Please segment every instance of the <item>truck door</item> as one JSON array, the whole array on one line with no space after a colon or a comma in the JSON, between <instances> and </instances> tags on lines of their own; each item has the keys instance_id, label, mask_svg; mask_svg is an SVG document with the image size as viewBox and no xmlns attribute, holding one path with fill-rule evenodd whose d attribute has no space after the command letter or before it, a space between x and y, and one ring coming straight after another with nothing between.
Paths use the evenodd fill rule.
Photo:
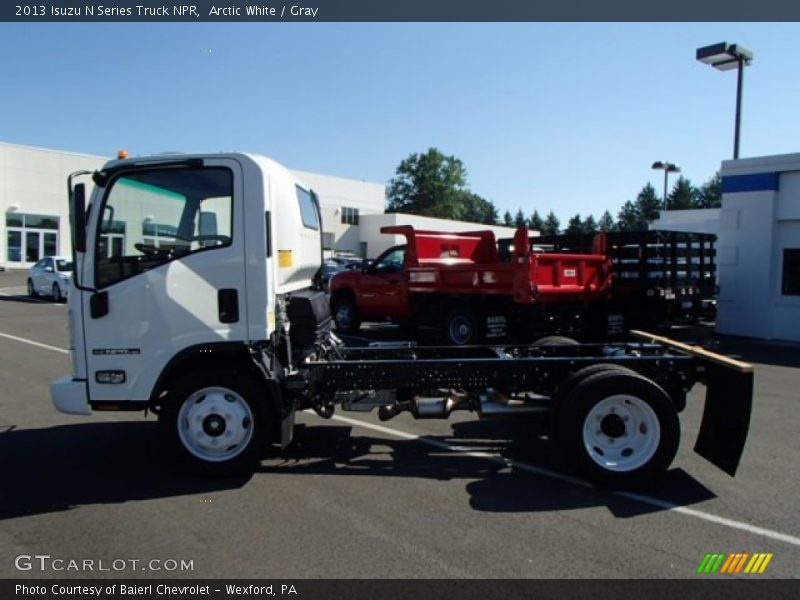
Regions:
<instances>
[{"instance_id":1,"label":"truck door","mask_svg":"<svg viewBox=\"0 0 800 600\"><path fill-rule=\"evenodd\" d=\"M231 158L163 164L142 163L112 170L93 202L88 230L88 250L83 273L84 286L93 287L96 291L86 291L81 307L84 325L87 372L90 401L147 401L165 363L185 349L201 347L211 352L216 344L246 340L247 320L244 297L244 254L241 165ZM116 240L113 252L108 245L111 239Z\"/></svg>"},{"instance_id":2,"label":"truck door","mask_svg":"<svg viewBox=\"0 0 800 600\"><path fill-rule=\"evenodd\" d=\"M360 309L363 314L368 315L392 317L402 317L407 315L409 311L408 302L407 281L404 271L405 246L400 246L389 249L373 262L361 278Z\"/></svg>"}]
</instances>

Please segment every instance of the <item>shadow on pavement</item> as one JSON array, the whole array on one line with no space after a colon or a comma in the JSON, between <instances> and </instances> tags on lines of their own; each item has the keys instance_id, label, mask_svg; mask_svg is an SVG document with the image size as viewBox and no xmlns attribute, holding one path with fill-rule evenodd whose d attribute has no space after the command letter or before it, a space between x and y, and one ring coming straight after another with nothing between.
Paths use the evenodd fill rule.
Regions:
<instances>
[{"instance_id":1,"label":"shadow on pavement","mask_svg":"<svg viewBox=\"0 0 800 600\"><path fill-rule=\"evenodd\" d=\"M348 425L298 426L294 444L283 452L281 457L264 461L260 473L304 474L342 476L404 477L443 480L463 479L469 481L464 488L470 497L470 506L476 510L491 512L533 512L567 510L605 505L616 517L627 518L666 510L666 505L686 506L712 499L716 495L681 469L673 469L656 481L637 489L635 493L657 499L656 503L643 502L621 493L563 480L558 477L570 477L552 444L537 431L542 426L534 422L497 420L454 423L451 437L432 436L422 440L397 440L354 435ZM468 452L497 454L552 474L529 472L511 468L500 462L468 454ZM444 449L441 444L457 446L461 451ZM438 445L425 444L426 439Z\"/></svg>"},{"instance_id":2,"label":"shadow on pavement","mask_svg":"<svg viewBox=\"0 0 800 600\"><path fill-rule=\"evenodd\" d=\"M156 423L126 422L85 424L65 425L40 429L9 429L0 435L0 520L23 516L67 510L77 506L189 495L242 487L250 478L208 479L182 472L174 462L163 457Z\"/></svg>"}]
</instances>

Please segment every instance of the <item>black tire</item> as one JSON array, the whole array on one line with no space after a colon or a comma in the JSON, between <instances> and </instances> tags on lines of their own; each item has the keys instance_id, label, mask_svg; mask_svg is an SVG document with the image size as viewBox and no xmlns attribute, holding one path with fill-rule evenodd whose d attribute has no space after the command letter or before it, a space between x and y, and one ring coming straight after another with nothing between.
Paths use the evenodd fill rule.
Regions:
<instances>
[{"instance_id":1,"label":"black tire","mask_svg":"<svg viewBox=\"0 0 800 600\"><path fill-rule=\"evenodd\" d=\"M482 335L481 324L474 311L466 307L459 307L445 314L442 333L444 342L450 345L459 346L481 343Z\"/></svg>"},{"instance_id":2,"label":"black tire","mask_svg":"<svg viewBox=\"0 0 800 600\"><path fill-rule=\"evenodd\" d=\"M572 346L579 345L579 342L575 339L564 336L553 335L543 337L535 341L531 346L537 347L548 346L567 345Z\"/></svg>"},{"instance_id":3,"label":"black tire","mask_svg":"<svg viewBox=\"0 0 800 600\"><path fill-rule=\"evenodd\" d=\"M31 279L27 279L27 295L30 297L34 298L38 296L38 294L35 290L33 283Z\"/></svg>"},{"instance_id":4,"label":"black tire","mask_svg":"<svg viewBox=\"0 0 800 600\"><path fill-rule=\"evenodd\" d=\"M359 330L361 323L360 315L353 299L347 296L342 296L334 299L332 303L332 310L335 327L338 332L344 334L354 334Z\"/></svg>"},{"instance_id":5,"label":"black tire","mask_svg":"<svg viewBox=\"0 0 800 600\"><path fill-rule=\"evenodd\" d=\"M600 370L585 377L562 400L557 414L556 427L558 442L568 461L589 480L611 487L624 487L640 483L666 471L677 453L680 435L680 425L675 407L666 392L651 380L621 368Z\"/></svg>"},{"instance_id":6,"label":"black tire","mask_svg":"<svg viewBox=\"0 0 800 600\"><path fill-rule=\"evenodd\" d=\"M588 377L602 372L613 371L619 371L636 374L629 368L619 365L607 363L589 365L572 373L558 386L557 392L554 398L550 413L551 435L551 440L558 441L558 415L565 398L569 397L575 387Z\"/></svg>"},{"instance_id":7,"label":"black tire","mask_svg":"<svg viewBox=\"0 0 800 600\"><path fill-rule=\"evenodd\" d=\"M183 376L169 391L168 397L159 414L159 422L165 444L180 460L192 469L206 475L221 476L251 472L262 455L269 437L268 430L271 411L266 404L266 395L256 381L247 376L227 371L210 371Z\"/></svg>"},{"instance_id":8,"label":"black tire","mask_svg":"<svg viewBox=\"0 0 800 600\"><path fill-rule=\"evenodd\" d=\"M52 297L54 302L59 303L64 300L60 287L58 283L53 283L52 288Z\"/></svg>"}]
</instances>

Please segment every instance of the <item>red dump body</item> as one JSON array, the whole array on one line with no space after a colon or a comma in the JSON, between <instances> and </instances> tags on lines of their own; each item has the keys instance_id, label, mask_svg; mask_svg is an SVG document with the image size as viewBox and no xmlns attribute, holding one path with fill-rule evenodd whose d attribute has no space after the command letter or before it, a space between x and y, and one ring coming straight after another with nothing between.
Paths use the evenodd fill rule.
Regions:
<instances>
[{"instance_id":1,"label":"red dump body","mask_svg":"<svg viewBox=\"0 0 800 600\"><path fill-rule=\"evenodd\" d=\"M407 241L403 271L405 275L404 282L410 294L425 293L456 295L510 295L516 303L525 304L580 300L587 301L607 296L610 279L609 259L604 254L603 235L597 237L593 254L530 253L526 228L517 229L509 263L501 261L493 232L489 230L459 233L449 233L415 230L411 225L382 227L381 233L404 235Z\"/></svg>"}]
</instances>

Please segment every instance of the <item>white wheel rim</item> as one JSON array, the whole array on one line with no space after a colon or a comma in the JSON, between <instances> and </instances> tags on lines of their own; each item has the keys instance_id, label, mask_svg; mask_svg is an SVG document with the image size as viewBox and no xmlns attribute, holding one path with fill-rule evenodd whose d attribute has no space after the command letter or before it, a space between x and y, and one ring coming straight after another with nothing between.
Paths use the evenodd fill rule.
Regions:
<instances>
[{"instance_id":1,"label":"white wheel rim","mask_svg":"<svg viewBox=\"0 0 800 600\"><path fill-rule=\"evenodd\" d=\"M596 404L589 412L584 422L583 433L583 440L586 451L593 461L606 470L616 472L630 472L643 466L654 456L660 443L661 433L658 418L650 405L639 397L622 394L608 397Z\"/></svg>"},{"instance_id":2,"label":"white wheel rim","mask_svg":"<svg viewBox=\"0 0 800 600\"><path fill-rule=\"evenodd\" d=\"M250 407L239 394L227 388L217 387L209 387L194 392L183 402L177 418L178 434L183 445L192 455L205 461L220 462L234 458L245 450L253 437L254 419Z\"/></svg>"},{"instance_id":3,"label":"white wheel rim","mask_svg":"<svg viewBox=\"0 0 800 600\"><path fill-rule=\"evenodd\" d=\"M464 344L469 341L472 335L472 325L469 318L465 316L459 315L451 319L449 326L450 339L457 344Z\"/></svg>"}]
</instances>

